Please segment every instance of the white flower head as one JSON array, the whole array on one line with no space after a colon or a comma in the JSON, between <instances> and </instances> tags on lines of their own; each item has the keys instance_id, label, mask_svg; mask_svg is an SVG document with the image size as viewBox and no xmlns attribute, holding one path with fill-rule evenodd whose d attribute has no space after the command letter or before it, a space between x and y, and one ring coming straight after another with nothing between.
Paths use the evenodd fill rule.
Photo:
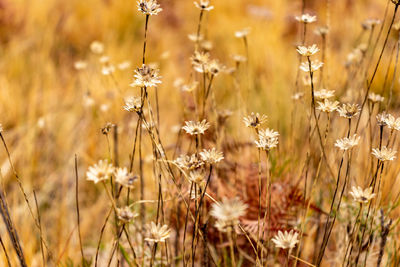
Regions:
<instances>
[{"instance_id":1,"label":"white flower head","mask_svg":"<svg viewBox=\"0 0 400 267\"><path fill-rule=\"evenodd\" d=\"M372 155L373 155L379 160L383 162L386 161L393 161L396 157L396 155L397 151L390 149L392 148L386 148L388 147L384 146L380 149L378 148L372 149Z\"/></svg>"},{"instance_id":2,"label":"white flower head","mask_svg":"<svg viewBox=\"0 0 400 267\"><path fill-rule=\"evenodd\" d=\"M160 8L160 6L157 2L156 0L141 0L137 2L138 8L138 10L146 15L156 15L163 10Z\"/></svg>"},{"instance_id":3,"label":"white flower head","mask_svg":"<svg viewBox=\"0 0 400 267\"><path fill-rule=\"evenodd\" d=\"M347 138L347 137L340 139L336 140L335 146L339 148L340 149L345 151L350 149L358 145L359 144L360 136L358 136L355 134L351 137Z\"/></svg>"},{"instance_id":4,"label":"white flower head","mask_svg":"<svg viewBox=\"0 0 400 267\"><path fill-rule=\"evenodd\" d=\"M92 166L89 167L87 173L86 172L87 179L88 181L92 181L96 184L101 181L104 181L109 179L113 173L114 172L114 168L112 164L108 163L108 161L106 160L100 160L100 161Z\"/></svg>"},{"instance_id":5,"label":"white flower head","mask_svg":"<svg viewBox=\"0 0 400 267\"><path fill-rule=\"evenodd\" d=\"M303 46L298 46L297 50L300 55L308 57L313 55L320 51L316 44L311 45L313 46L307 46L309 47Z\"/></svg>"},{"instance_id":6,"label":"white flower head","mask_svg":"<svg viewBox=\"0 0 400 267\"><path fill-rule=\"evenodd\" d=\"M272 240L276 247L284 249L293 249L299 241L298 238L298 233L293 231L294 230L290 230L290 232L284 231L285 232L279 231L278 230L278 234L273 237Z\"/></svg>"},{"instance_id":7,"label":"white flower head","mask_svg":"<svg viewBox=\"0 0 400 267\"><path fill-rule=\"evenodd\" d=\"M370 187L364 190L360 187L359 186L355 187L353 186L351 191L350 194L353 197L354 201L361 203L367 203L372 199L374 198L376 194L372 193L372 187Z\"/></svg>"}]
</instances>

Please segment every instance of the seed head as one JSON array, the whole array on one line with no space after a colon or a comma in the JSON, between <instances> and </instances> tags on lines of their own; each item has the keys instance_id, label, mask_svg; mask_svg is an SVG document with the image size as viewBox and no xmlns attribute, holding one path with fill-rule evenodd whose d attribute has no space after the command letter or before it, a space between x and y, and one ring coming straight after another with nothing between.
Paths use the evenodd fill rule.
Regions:
<instances>
[{"instance_id":1,"label":"seed head","mask_svg":"<svg viewBox=\"0 0 400 267\"><path fill-rule=\"evenodd\" d=\"M175 164L182 169L191 170L193 170L199 168L204 165L204 161L196 154L192 154L191 156L187 155L181 155L175 160Z\"/></svg>"}]
</instances>

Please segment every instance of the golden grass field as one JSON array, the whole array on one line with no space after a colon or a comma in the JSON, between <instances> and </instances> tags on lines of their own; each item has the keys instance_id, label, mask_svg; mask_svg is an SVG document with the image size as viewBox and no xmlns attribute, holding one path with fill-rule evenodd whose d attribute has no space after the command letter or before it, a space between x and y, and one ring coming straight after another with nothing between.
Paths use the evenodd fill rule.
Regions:
<instances>
[{"instance_id":1,"label":"golden grass field","mask_svg":"<svg viewBox=\"0 0 400 267\"><path fill-rule=\"evenodd\" d=\"M1 133L0 166L1 179L0 266L400 266L399 218L400 210L400 163L394 152L399 150L400 111L398 58L400 43L400 23L397 0L276 1L264 0L211 0L212 10L207 10L207 0L196 1L206 6L197 8L191 0L140 0L145 9L158 3L163 10L157 14L141 12L136 1L108 0L33 0L0 0L0 115ZM101 160L130 171L122 177L135 179L132 189L116 182L117 174L106 169L88 169ZM161 83L156 85L129 86L136 79L154 79L139 73L144 59L151 68L158 69ZM281 247L274 241L285 230L298 240L291 247ZM213 148L223 153L223 159L214 162L199 152ZM183 128L188 121L201 122L204 118L209 124L204 133L196 132L198 126ZM370 199L352 197L356 186L366 189L371 186ZM135 95L142 107L130 112L123 108ZM320 110L325 98L339 103L329 113ZM321 68L309 71L299 69L301 61L307 69L316 58L324 63ZM305 49L314 44L320 49L302 57L296 50L301 46ZM316 16L316 22L308 23L294 19L304 13ZM360 110L348 111L338 112L344 103L357 104ZM124 221L120 212L126 205L134 218ZM179 162L179 155L194 155L191 162ZM317 96L321 89L334 90L331 96ZM168 227L169 231L151 228L151 222ZM279 137L271 137L272 132L262 133L268 128L279 132ZM370 93L380 94L384 99L374 100ZM101 181L90 181L91 174ZM246 128L245 117L252 122ZM269 118L260 122L263 114ZM340 144L336 141L349 136Z\"/></svg>"}]
</instances>

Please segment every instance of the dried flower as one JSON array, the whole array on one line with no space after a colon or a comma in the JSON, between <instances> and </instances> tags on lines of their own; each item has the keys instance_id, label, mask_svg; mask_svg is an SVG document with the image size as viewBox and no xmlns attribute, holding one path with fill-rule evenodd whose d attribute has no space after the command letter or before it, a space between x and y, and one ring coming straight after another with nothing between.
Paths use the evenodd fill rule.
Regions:
<instances>
[{"instance_id":1,"label":"dried flower","mask_svg":"<svg viewBox=\"0 0 400 267\"><path fill-rule=\"evenodd\" d=\"M296 93L291 97L293 100L297 100L301 99L304 95L304 93L303 92L299 92L297 93Z\"/></svg>"},{"instance_id":2,"label":"dried flower","mask_svg":"<svg viewBox=\"0 0 400 267\"><path fill-rule=\"evenodd\" d=\"M362 27L366 30L370 30L374 27L380 24L381 24L381 20L377 19L369 19L365 20L362 24Z\"/></svg>"},{"instance_id":3,"label":"dried flower","mask_svg":"<svg viewBox=\"0 0 400 267\"><path fill-rule=\"evenodd\" d=\"M126 69L130 68L131 64L131 62L129 61L124 61L118 64L118 69L122 70L126 70Z\"/></svg>"},{"instance_id":4,"label":"dried flower","mask_svg":"<svg viewBox=\"0 0 400 267\"><path fill-rule=\"evenodd\" d=\"M290 232L284 231L286 232L278 231L278 234L273 237L272 240L276 247L284 249L293 249L299 241L298 238L298 233L293 231L294 230L290 230Z\"/></svg>"},{"instance_id":5,"label":"dried flower","mask_svg":"<svg viewBox=\"0 0 400 267\"><path fill-rule=\"evenodd\" d=\"M276 131L272 129L266 128L268 129L261 129L258 134L259 134L260 139L261 138L268 138L270 139L279 137L279 133Z\"/></svg>"},{"instance_id":6,"label":"dried flower","mask_svg":"<svg viewBox=\"0 0 400 267\"><path fill-rule=\"evenodd\" d=\"M310 72L311 69L311 72L314 72L321 68L323 65L323 63L318 60L313 60L315 61L311 61L311 68L310 70L310 66L309 62L302 62L300 66L300 69L305 72Z\"/></svg>"},{"instance_id":7,"label":"dried flower","mask_svg":"<svg viewBox=\"0 0 400 267\"><path fill-rule=\"evenodd\" d=\"M320 36L325 37L329 32L329 28L325 26L321 26L323 27L317 27L317 29L313 32L316 34Z\"/></svg>"},{"instance_id":8,"label":"dried flower","mask_svg":"<svg viewBox=\"0 0 400 267\"><path fill-rule=\"evenodd\" d=\"M4 130L2 124L0 124L0 132L1 134Z\"/></svg>"},{"instance_id":9,"label":"dried flower","mask_svg":"<svg viewBox=\"0 0 400 267\"><path fill-rule=\"evenodd\" d=\"M122 208L117 208L117 213L118 219L122 221L124 223L128 223L134 218L138 216L138 214L134 212L132 212L129 206L126 206Z\"/></svg>"},{"instance_id":10,"label":"dried flower","mask_svg":"<svg viewBox=\"0 0 400 267\"><path fill-rule=\"evenodd\" d=\"M142 108L142 101L140 97L128 97L125 102L125 106L122 107L127 111L132 112L141 112Z\"/></svg>"},{"instance_id":11,"label":"dried flower","mask_svg":"<svg viewBox=\"0 0 400 267\"><path fill-rule=\"evenodd\" d=\"M88 181L92 181L96 184L101 181L104 181L109 179L114 171L114 168L112 164L108 163L108 161L106 160L100 160L97 164L93 164L95 165L89 167L87 173L86 172L87 179Z\"/></svg>"},{"instance_id":12,"label":"dried flower","mask_svg":"<svg viewBox=\"0 0 400 267\"><path fill-rule=\"evenodd\" d=\"M377 120L377 124L380 126L386 126L387 124L387 119L389 115L384 111L384 112L377 114L376 118Z\"/></svg>"},{"instance_id":13,"label":"dried flower","mask_svg":"<svg viewBox=\"0 0 400 267\"><path fill-rule=\"evenodd\" d=\"M336 110L339 104L339 102L337 101L329 101L328 99L324 99L324 102L320 101L316 102L318 103L318 105L317 109L323 112L330 113Z\"/></svg>"},{"instance_id":14,"label":"dried flower","mask_svg":"<svg viewBox=\"0 0 400 267\"><path fill-rule=\"evenodd\" d=\"M224 159L223 153L218 151L214 148L208 150L204 149L203 151L199 153L202 160L210 164L215 164L219 162Z\"/></svg>"},{"instance_id":15,"label":"dried flower","mask_svg":"<svg viewBox=\"0 0 400 267\"><path fill-rule=\"evenodd\" d=\"M127 168L117 168L114 172L116 182L125 187L132 189L134 188L134 184L138 179L138 177L128 172Z\"/></svg>"},{"instance_id":16,"label":"dried flower","mask_svg":"<svg viewBox=\"0 0 400 267\"><path fill-rule=\"evenodd\" d=\"M255 143L258 148L268 151L273 148L277 147L278 143L279 143L278 138L266 138L259 136L259 140L255 140Z\"/></svg>"},{"instance_id":17,"label":"dried flower","mask_svg":"<svg viewBox=\"0 0 400 267\"><path fill-rule=\"evenodd\" d=\"M102 43L98 41L93 41L90 46L90 49L93 53L98 54L102 54L104 51L104 47L103 43Z\"/></svg>"},{"instance_id":18,"label":"dried flower","mask_svg":"<svg viewBox=\"0 0 400 267\"><path fill-rule=\"evenodd\" d=\"M395 118L393 115L389 114L385 117L385 122L389 129L393 129L397 131L400 131L400 118Z\"/></svg>"},{"instance_id":19,"label":"dried flower","mask_svg":"<svg viewBox=\"0 0 400 267\"><path fill-rule=\"evenodd\" d=\"M192 92L198 87L199 83L196 81L194 81L188 84L182 84L180 87L181 90L185 92Z\"/></svg>"},{"instance_id":20,"label":"dried flower","mask_svg":"<svg viewBox=\"0 0 400 267\"><path fill-rule=\"evenodd\" d=\"M137 68L135 71L135 81L129 86L136 87L154 87L158 85L156 84L161 84L161 76L158 75L159 71L150 67L150 66L143 64L141 68Z\"/></svg>"},{"instance_id":21,"label":"dried flower","mask_svg":"<svg viewBox=\"0 0 400 267\"><path fill-rule=\"evenodd\" d=\"M300 22L303 22L304 24L308 24L316 21L317 19L317 17L316 16L312 16L309 14L304 14L300 16L296 16L295 19Z\"/></svg>"},{"instance_id":22,"label":"dried flower","mask_svg":"<svg viewBox=\"0 0 400 267\"><path fill-rule=\"evenodd\" d=\"M207 67L210 60L209 55L207 52L201 52L195 51L194 55L191 58L192 65L195 71L199 72L200 73L207 72Z\"/></svg>"},{"instance_id":23,"label":"dried flower","mask_svg":"<svg viewBox=\"0 0 400 267\"><path fill-rule=\"evenodd\" d=\"M210 123L208 123L205 119L200 122L190 121L186 121L185 123L186 125L181 128L186 131L186 133L190 134L191 135L197 135L204 134L206 130L210 127Z\"/></svg>"},{"instance_id":24,"label":"dried flower","mask_svg":"<svg viewBox=\"0 0 400 267\"><path fill-rule=\"evenodd\" d=\"M384 97L378 94L376 94L372 92L372 94L371 92L368 96L368 99L373 103L383 102L384 101Z\"/></svg>"},{"instance_id":25,"label":"dried flower","mask_svg":"<svg viewBox=\"0 0 400 267\"><path fill-rule=\"evenodd\" d=\"M347 137L340 139L336 140L335 146L342 150L346 151L346 150L350 149L359 144L360 136L357 136L355 133L352 137L348 138Z\"/></svg>"},{"instance_id":26,"label":"dried flower","mask_svg":"<svg viewBox=\"0 0 400 267\"><path fill-rule=\"evenodd\" d=\"M354 199L354 201L361 203L367 203L372 199L374 198L376 194L372 193L372 187L370 187L364 190L360 187L359 186L355 187L353 186L351 191L350 194Z\"/></svg>"},{"instance_id":27,"label":"dried flower","mask_svg":"<svg viewBox=\"0 0 400 267\"><path fill-rule=\"evenodd\" d=\"M236 226L239 222L239 218L245 214L248 206L244 203L238 198L233 198L229 199L224 197L221 203L214 203L211 208L210 215L217 219L216 225L218 228L218 230L223 232L227 230L228 228Z\"/></svg>"},{"instance_id":28,"label":"dried flower","mask_svg":"<svg viewBox=\"0 0 400 267\"><path fill-rule=\"evenodd\" d=\"M194 2L194 5L198 8L203 11L211 11L213 9L215 9L213 8L215 7L210 5L210 1L208 0L201 0L198 2Z\"/></svg>"},{"instance_id":29,"label":"dried flower","mask_svg":"<svg viewBox=\"0 0 400 267\"><path fill-rule=\"evenodd\" d=\"M232 59L238 64L244 62L248 61L247 60L247 57L246 57L242 55L234 54L233 56L232 54Z\"/></svg>"},{"instance_id":30,"label":"dried flower","mask_svg":"<svg viewBox=\"0 0 400 267\"><path fill-rule=\"evenodd\" d=\"M199 158L197 154L194 154L190 156L188 155L181 155L175 160L175 164L179 167L183 169L191 170L199 168L203 165L204 165L204 161L203 160Z\"/></svg>"},{"instance_id":31,"label":"dried flower","mask_svg":"<svg viewBox=\"0 0 400 267\"><path fill-rule=\"evenodd\" d=\"M77 70L82 70L86 69L88 64L87 63L86 61L80 60L78 62L77 60L74 64L74 68Z\"/></svg>"},{"instance_id":32,"label":"dried flower","mask_svg":"<svg viewBox=\"0 0 400 267\"><path fill-rule=\"evenodd\" d=\"M297 50L300 55L308 57L313 55L320 51L316 44L312 44L314 45L308 47L304 46L298 46Z\"/></svg>"},{"instance_id":33,"label":"dried flower","mask_svg":"<svg viewBox=\"0 0 400 267\"><path fill-rule=\"evenodd\" d=\"M190 182L201 186L204 184L205 180L205 175L204 171L197 169L189 172L188 178Z\"/></svg>"},{"instance_id":34,"label":"dried flower","mask_svg":"<svg viewBox=\"0 0 400 267\"><path fill-rule=\"evenodd\" d=\"M267 116L265 115L261 115L258 113L256 113L256 114L252 112L252 113L243 119L244 122L247 127L254 128L258 128L264 123L267 121Z\"/></svg>"},{"instance_id":35,"label":"dried flower","mask_svg":"<svg viewBox=\"0 0 400 267\"><path fill-rule=\"evenodd\" d=\"M156 243L164 243L170 236L171 230L167 227L169 226L165 225L161 226L160 224L156 224L153 222L149 225L148 224L149 236L144 239L149 242Z\"/></svg>"},{"instance_id":36,"label":"dried flower","mask_svg":"<svg viewBox=\"0 0 400 267\"><path fill-rule=\"evenodd\" d=\"M346 117L344 118L350 119L353 117L358 115L361 109L359 108L358 104L352 104L346 103L336 109L341 117Z\"/></svg>"},{"instance_id":37,"label":"dried flower","mask_svg":"<svg viewBox=\"0 0 400 267\"><path fill-rule=\"evenodd\" d=\"M103 75L107 76L110 75L114 72L115 72L115 68L114 65L108 64L110 65L103 66L101 71Z\"/></svg>"},{"instance_id":38,"label":"dried flower","mask_svg":"<svg viewBox=\"0 0 400 267\"><path fill-rule=\"evenodd\" d=\"M247 36L250 32L250 28L245 28L241 30L235 32L235 37L238 38L243 38L247 37Z\"/></svg>"},{"instance_id":39,"label":"dried flower","mask_svg":"<svg viewBox=\"0 0 400 267\"><path fill-rule=\"evenodd\" d=\"M325 100L323 99L328 99L334 96L335 90L320 89L320 90L314 92L314 94L315 98Z\"/></svg>"},{"instance_id":40,"label":"dried flower","mask_svg":"<svg viewBox=\"0 0 400 267\"><path fill-rule=\"evenodd\" d=\"M137 2L138 6L138 10L146 15L156 15L163 10L160 8L160 6L157 2L156 0L141 0Z\"/></svg>"},{"instance_id":41,"label":"dried flower","mask_svg":"<svg viewBox=\"0 0 400 267\"><path fill-rule=\"evenodd\" d=\"M372 149L372 155L373 155L379 160L383 162L386 161L393 161L396 157L396 153L398 152L393 150L390 148L385 147L387 146L383 146L381 149L377 148L376 149Z\"/></svg>"}]
</instances>

